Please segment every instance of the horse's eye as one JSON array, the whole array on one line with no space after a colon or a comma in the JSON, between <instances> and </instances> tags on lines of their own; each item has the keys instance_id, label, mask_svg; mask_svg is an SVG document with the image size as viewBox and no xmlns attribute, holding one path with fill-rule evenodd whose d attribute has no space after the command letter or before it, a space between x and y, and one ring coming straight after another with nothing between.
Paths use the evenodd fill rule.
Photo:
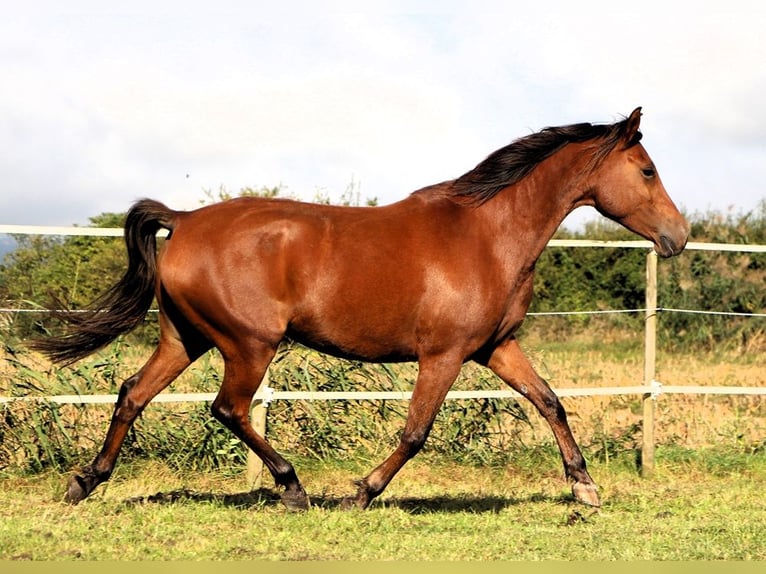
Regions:
<instances>
[{"instance_id":1,"label":"horse's eye","mask_svg":"<svg viewBox=\"0 0 766 574\"><path fill-rule=\"evenodd\" d=\"M642 175L646 178L653 178L656 174L656 173L653 167L642 168Z\"/></svg>"}]
</instances>

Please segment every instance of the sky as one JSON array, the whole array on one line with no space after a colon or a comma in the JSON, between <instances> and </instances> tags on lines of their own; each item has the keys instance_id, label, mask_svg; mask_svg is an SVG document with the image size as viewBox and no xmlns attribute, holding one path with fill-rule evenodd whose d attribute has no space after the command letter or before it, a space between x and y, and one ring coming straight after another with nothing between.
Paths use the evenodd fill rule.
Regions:
<instances>
[{"instance_id":1,"label":"sky","mask_svg":"<svg viewBox=\"0 0 766 574\"><path fill-rule=\"evenodd\" d=\"M581 1L496 2L288 2L217 2L206 8L192 2L38 2L31 0L4 9L0 25L0 224L56 225L87 224L90 217L106 212L125 212L134 200L149 196L177 209L196 209L210 191L282 186L284 194L310 200L320 194L336 199L347 190L386 205L421 187L460 176L502 145L545 127L579 122L612 123L641 105L643 141L675 203L688 213L746 213L766 201L766 2L711 1L698 4L649 0L631 3ZM571 226L599 217L591 208L579 208L566 222Z\"/></svg>"}]
</instances>

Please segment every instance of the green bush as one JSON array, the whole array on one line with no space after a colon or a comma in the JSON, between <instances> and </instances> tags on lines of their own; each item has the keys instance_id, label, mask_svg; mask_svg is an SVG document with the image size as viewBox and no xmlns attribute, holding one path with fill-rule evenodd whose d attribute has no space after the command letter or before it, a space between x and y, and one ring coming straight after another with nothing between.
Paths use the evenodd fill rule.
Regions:
<instances>
[{"instance_id":1,"label":"green bush","mask_svg":"<svg viewBox=\"0 0 766 574\"><path fill-rule=\"evenodd\" d=\"M690 310L766 314L766 253L752 253L701 251L688 251L677 257L661 262L658 283L659 307ZM661 315L660 324L661 343L669 348L688 349L700 348L707 350L722 346L748 352L763 351L766 347L766 322L761 318L667 312ZM691 237L692 241L741 244L766 244L766 200L756 210L748 214L723 216L714 214L691 217Z\"/></svg>"},{"instance_id":2,"label":"green bush","mask_svg":"<svg viewBox=\"0 0 766 574\"><path fill-rule=\"evenodd\" d=\"M645 307L645 281L646 253L643 249L609 248L568 248L552 247L545 250L538 262L532 312L641 309ZM658 306L666 309L766 314L766 253L749 253L687 250L679 256L658 262ZM671 311L661 313L659 323L660 344L670 349L682 350L701 349L708 350L721 346L746 352L762 351L766 346L766 324L762 318L694 314ZM698 214L688 217L691 224L690 241L700 242L766 245L766 200L755 211L740 215ZM534 326L545 334L561 336L572 335L588 329L619 329L639 331L643 328L644 313L614 315L588 315L551 318L545 322L536 321ZM556 234L558 238L614 240L636 239L632 234L613 223L604 220L587 225L583 232L575 233L563 230Z\"/></svg>"}]
</instances>

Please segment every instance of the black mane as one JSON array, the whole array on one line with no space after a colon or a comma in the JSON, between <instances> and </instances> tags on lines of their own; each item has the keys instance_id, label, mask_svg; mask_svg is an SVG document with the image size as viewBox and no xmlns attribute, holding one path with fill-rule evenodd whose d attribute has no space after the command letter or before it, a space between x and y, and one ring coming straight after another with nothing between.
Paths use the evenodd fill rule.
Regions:
<instances>
[{"instance_id":1,"label":"black mane","mask_svg":"<svg viewBox=\"0 0 766 574\"><path fill-rule=\"evenodd\" d=\"M627 119L613 124L599 124L581 123L558 127L548 127L538 132L521 138L494 152L472 170L459 177L445 191L448 196L465 205L480 205L493 197L501 190L518 182L531 172L538 164L570 143L580 143L593 140L594 144L590 150L591 158L589 166L595 168L619 142L627 125ZM636 144L642 137L638 131L630 145Z\"/></svg>"}]
</instances>

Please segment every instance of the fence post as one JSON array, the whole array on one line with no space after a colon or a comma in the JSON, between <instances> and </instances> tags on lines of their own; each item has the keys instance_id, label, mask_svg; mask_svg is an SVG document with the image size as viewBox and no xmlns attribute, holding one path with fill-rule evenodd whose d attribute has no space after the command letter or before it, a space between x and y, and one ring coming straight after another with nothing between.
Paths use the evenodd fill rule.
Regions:
<instances>
[{"instance_id":1,"label":"fence post","mask_svg":"<svg viewBox=\"0 0 766 574\"><path fill-rule=\"evenodd\" d=\"M247 468L246 477L248 486L252 491L262 487L263 475L263 461L252 450L248 449L247 460ZM268 406L267 401L263 401L251 404L251 423L256 433L265 438L266 432L266 422ZM269 386L269 372L267 370L261 383L260 388L265 388Z\"/></svg>"},{"instance_id":2,"label":"fence post","mask_svg":"<svg viewBox=\"0 0 766 574\"><path fill-rule=\"evenodd\" d=\"M646 266L646 288L645 299L646 303L645 332L644 384L647 388L647 393L643 395L642 447L641 456L641 474L645 477L650 477L654 469L654 451L655 447L654 432L655 396L656 341L657 315L657 266L658 258L655 250L650 250L647 255Z\"/></svg>"}]
</instances>

